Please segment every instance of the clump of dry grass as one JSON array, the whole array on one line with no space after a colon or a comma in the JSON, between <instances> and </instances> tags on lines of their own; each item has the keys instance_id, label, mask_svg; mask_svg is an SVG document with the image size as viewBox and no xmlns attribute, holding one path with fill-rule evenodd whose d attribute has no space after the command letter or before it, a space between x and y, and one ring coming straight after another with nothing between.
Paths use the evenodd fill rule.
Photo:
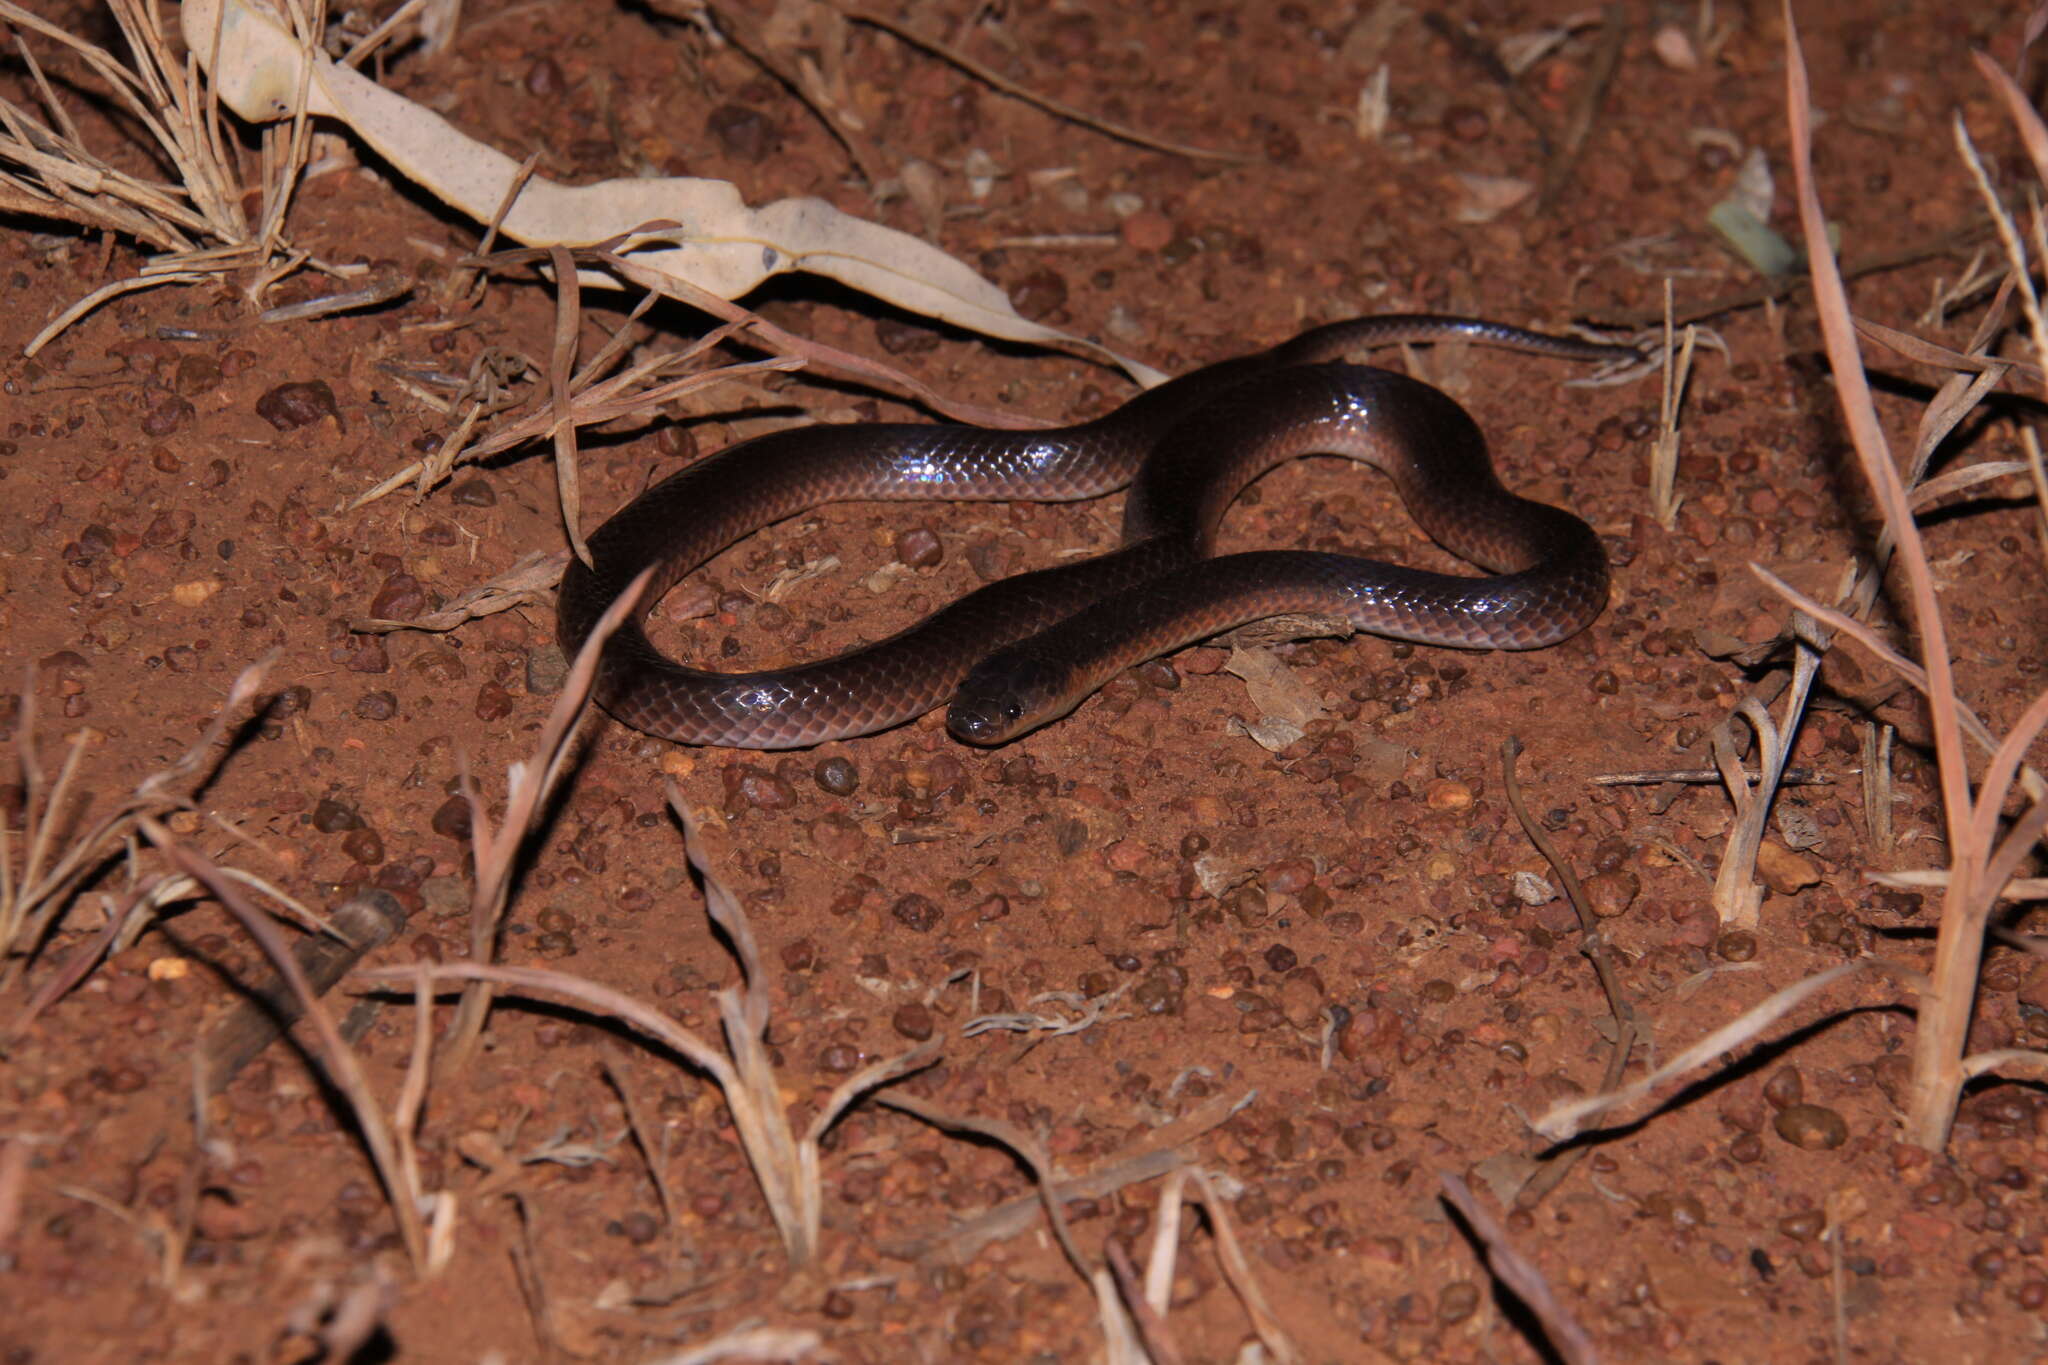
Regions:
<instances>
[{"instance_id":1,"label":"clump of dry grass","mask_svg":"<svg viewBox=\"0 0 2048 1365\"><path fill-rule=\"evenodd\" d=\"M0 208L134 240L156 251L133 277L110 282L77 301L49 322L24 348L31 356L62 331L111 297L161 285L198 283L232 276L255 309L278 281L308 266L340 280L367 276L369 267L327 264L288 243L283 224L307 163L311 129L304 116L263 132L255 213L238 171L235 139L197 66L174 56L160 27L161 13L143 0L108 0L107 8L125 40L125 59L7 0L0 0L0 20L58 47L88 74L96 94L147 135L141 151L175 177L160 181L124 168L114 157L93 149L27 41L18 38L16 50L36 90L40 112L0 98ZM302 0L285 0L294 23L308 44L318 43L325 15ZM373 289L349 307L378 302L385 295Z\"/></svg>"},{"instance_id":2,"label":"clump of dry grass","mask_svg":"<svg viewBox=\"0 0 2048 1365\"><path fill-rule=\"evenodd\" d=\"M1812 173L1812 116L1803 56L1787 5L1788 101L1796 190L1817 310L1843 414L1863 471L1885 520L1877 564L1844 595L1843 609L1819 604L1755 565L1752 569L1816 628L1849 636L1924 695L1931 719L1949 858L1947 869L1910 876L1916 884L1941 886L1942 903L1933 962L1927 972L1868 958L1817 975L1777 993L1631 1086L1554 1108L1536 1126L1552 1138L1570 1135L1584 1121L1640 1099L1753 1040L1788 1012L1849 973L1878 969L1900 981L1912 998L1917 1019L1904 1124L1907 1140L1934 1151L1945 1148L1965 1084L1994 1074L2048 1074L2048 1052L2015 1047L1968 1054L1967 1038L1976 1010L1981 962L1994 908L2048 829L2048 790L2023 759L2048 722L2048 690L2032 699L2001 738L1972 712L1959 693L1934 575L1914 514L1934 496L2031 467L2033 460L1963 470L1909 493L1936 445L1993 385L2017 371L2048 389L2037 362L2048 355L2048 328L2029 273L2048 258L2048 230L2037 204L2025 237L1990 188L1959 122L1958 146L1984 194L2008 256L2009 274L1968 355L1956 355L1955 374L1923 417L1912 470L1902 478L1880 424ZM1900 654L1859 616L1879 592L1885 559L1895 556L1919 660ZM2048 129L2011 77L1980 54L1977 64L2004 104L2043 184L2048 186ZM1989 360L1982 352L2001 328L2007 299L2018 300L2037 364ZM1920 359L1938 350L1891 333L1885 342ZM1989 754L1973 784L1966 737ZM1750 716L1770 748L1769 717ZM1750 801L1767 805L1771 788L1748 791ZM1766 755L1767 767L1781 766L1783 753Z\"/></svg>"},{"instance_id":3,"label":"clump of dry grass","mask_svg":"<svg viewBox=\"0 0 2048 1365\"><path fill-rule=\"evenodd\" d=\"M839 1085L799 1138L791 1124L764 1039L771 1011L766 973L748 916L712 870L687 806L671 786L668 799L684 831L686 852L703 880L707 909L741 966L742 984L715 994L727 1048L719 1050L651 1006L594 982L562 972L473 962L380 969L364 973L370 979L415 979L423 990L433 983L460 981L507 987L519 993L559 996L582 1008L615 1019L683 1057L718 1083L794 1269L806 1268L817 1253L822 1222L820 1142L847 1107L871 1090L931 1063L938 1055L939 1043L931 1042L866 1067Z\"/></svg>"},{"instance_id":4,"label":"clump of dry grass","mask_svg":"<svg viewBox=\"0 0 2048 1365\"><path fill-rule=\"evenodd\" d=\"M125 852L131 854L128 894L108 910L111 922L95 943L104 952L143 915L190 890L144 872L131 858L139 822L191 810L191 792L210 776L230 719L258 693L271 661L265 660L242 671L201 736L171 764L149 775L121 800L82 828L74 828L76 787L92 733L82 727L74 736L53 779L46 771L38 746L34 671L24 677L14 750L20 805L19 854L10 819L0 817L0 995L13 988L86 884ZM97 953L70 961L62 974L74 982L98 958ZM15 1034L44 1003L47 989L6 1032Z\"/></svg>"}]
</instances>

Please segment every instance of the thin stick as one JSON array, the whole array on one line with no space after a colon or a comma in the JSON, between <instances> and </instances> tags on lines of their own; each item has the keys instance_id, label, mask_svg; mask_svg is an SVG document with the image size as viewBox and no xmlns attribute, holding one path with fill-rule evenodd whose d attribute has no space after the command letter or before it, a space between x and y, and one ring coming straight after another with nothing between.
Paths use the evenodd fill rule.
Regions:
<instances>
[{"instance_id":1,"label":"thin stick","mask_svg":"<svg viewBox=\"0 0 2048 1365\"><path fill-rule=\"evenodd\" d=\"M581 525L576 423L571 418L571 381L581 317L580 278L567 249L559 246L550 249L557 291L556 322L549 375L557 488L563 525L573 554L588 568L593 562Z\"/></svg>"},{"instance_id":2,"label":"thin stick","mask_svg":"<svg viewBox=\"0 0 2048 1365\"><path fill-rule=\"evenodd\" d=\"M1105 1241L1105 1256L1120 1296L1152 1365L1182 1365L1183 1357L1162 1314L1156 1312L1147 1300L1128 1251L1120 1241L1113 1237Z\"/></svg>"},{"instance_id":3,"label":"thin stick","mask_svg":"<svg viewBox=\"0 0 2048 1365\"><path fill-rule=\"evenodd\" d=\"M221 1092L246 1065L284 1035L303 1013L292 981L281 972L249 988L246 997L208 1031L202 1046L202 1083L208 1095ZM371 950L392 940L404 928L409 915L401 902L387 892L371 889L352 897L333 913L332 923L342 938L306 937L297 942L291 951L305 984L314 998L323 996Z\"/></svg>"},{"instance_id":4,"label":"thin stick","mask_svg":"<svg viewBox=\"0 0 2048 1365\"><path fill-rule=\"evenodd\" d=\"M1303 1356L1279 1322L1248 1263L1228 1211L1202 1168L1190 1167L1175 1173L1174 1180L1185 1180L1197 1193L1216 1239L1219 1257L1225 1276L1252 1321L1254 1329L1268 1352L1283 1365L1301 1365Z\"/></svg>"},{"instance_id":5,"label":"thin stick","mask_svg":"<svg viewBox=\"0 0 2048 1365\"><path fill-rule=\"evenodd\" d=\"M1753 697L1745 698L1734 715L1720 722L1712 731L1712 750L1737 817L1715 877L1712 902L1723 925L1752 931L1757 925L1764 890L1755 875L1755 864L1782 773L1788 764L1794 739L1831 636L1815 620L1795 611L1790 626L1795 648L1792 677L1781 718L1775 722L1764 704ZM1748 722L1760 750L1760 778L1752 784L1744 775L1738 761L1735 715Z\"/></svg>"},{"instance_id":6,"label":"thin stick","mask_svg":"<svg viewBox=\"0 0 2048 1365\"><path fill-rule=\"evenodd\" d=\"M2029 474L2035 493L2036 528L2037 538L2044 562L2048 562L2048 469L2044 469L2043 453L2037 436L2032 426L2021 426L2020 434Z\"/></svg>"},{"instance_id":7,"label":"thin stick","mask_svg":"<svg viewBox=\"0 0 2048 1365\"><path fill-rule=\"evenodd\" d=\"M1922 991L1928 988L1928 977L1898 964L1878 959L1856 959L1783 988L1733 1020L1712 1031L1659 1068L1620 1089L1557 1104L1543 1114L1533 1125L1538 1132L1556 1141L1566 1140L1584 1129L1583 1120L1629 1105L1653 1093L1658 1087L1715 1061L1721 1055L1747 1042L1816 993L1845 976L1868 970L1883 971Z\"/></svg>"},{"instance_id":8,"label":"thin stick","mask_svg":"<svg viewBox=\"0 0 2048 1365\"><path fill-rule=\"evenodd\" d=\"M606 1077L620 1097L629 1125L655 1187L664 1218L664 1228L672 1232L679 1224L679 1208L668 1180L665 1157L665 1144L659 1148L651 1139L651 1131L643 1117L632 1090L618 1068L607 1059L602 1066Z\"/></svg>"},{"instance_id":9,"label":"thin stick","mask_svg":"<svg viewBox=\"0 0 2048 1365\"><path fill-rule=\"evenodd\" d=\"M1717 768L1688 768L1661 770L1643 770L1598 774L1587 779L1589 784L1597 786L1632 786L1674 783L1693 785L1722 783L1725 775ZM1832 774L1823 770L1801 767L1787 767L1779 785L1828 785L1836 780ZM1745 781L1758 781L1760 774L1748 769L1740 769L1740 774Z\"/></svg>"},{"instance_id":10,"label":"thin stick","mask_svg":"<svg viewBox=\"0 0 2048 1365\"><path fill-rule=\"evenodd\" d=\"M1846 281L1907 267L1968 245L1992 233L1990 222L1977 222L1886 252L1871 253L1842 264L1840 275ZM1790 275L1697 303L1680 305L1673 319L1679 325L1779 302L1809 286L1806 275ZM1595 310L1588 320L1632 331L1661 324L1662 310L1604 312Z\"/></svg>"},{"instance_id":11,"label":"thin stick","mask_svg":"<svg viewBox=\"0 0 2048 1365\"><path fill-rule=\"evenodd\" d=\"M1638 1039L1638 1014L1623 992L1609 948L1575 872L1528 810L1520 790L1516 764L1521 748L1518 737L1510 735L1502 745L1503 785L1505 798L1529 839L1556 872L1581 926L1580 952L1591 962L1610 1008L1615 1034L1600 1090L1609 1092L1619 1084ZM1516 1196L1520 1207L1532 1207L1566 1178L1590 1146L1571 1147L1547 1160Z\"/></svg>"},{"instance_id":12,"label":"thin stick","mask_svg":"<svg viewBox=\"0 0 2048 1365\"><path fill-rule=\"evenodd\" d=\"M1445 1199L1452 1203L1480 1239L1488 1269L1499 1282L1517 1295L1542 1322L1551 1345L1572 1365L1598 1365L1600 1357L1589 1336L1558 1299L1537 1266L1517 1250L1502 1224L1476 1200L1468 1186L1456 1175L1445 1171L1439 1177Z\"/></svg>"},{"instance_id":13,"label":"thin stick","mask_svg":"<svg viewBox=\"0 0 2048 1365\"><path fill-rule=\"evenodd\" d=\"M1001 93L1028 103L1058 118L1071 121L1115 139L1178 156L1247 165L1258 159L1247 154L1209 149L1175 142L1090 114L1037 93L969 57L949 45L918 32L897 21L877 13L842 5L837 7L847 20L879 28L903 42L950 64Z\"/></svg>"},{"instance_id":14,"label":"thin stick","mask_svg":"<svg viewBox=\"0 0 2048 1365\"><path fill-rule=\"evenodd\" d=\"M1049 1154L1031 1135L1004 1121L949 1113L908 1094L897 1091L876 1096L879 1103L909 1114L945 1131L983 1136L1013 1151L1032 1171L1044 1210L1059 1244L1071 1267L1087 1283L1093 1271L1075 1243L1064 1209L1054 1193L1060 1181Z\"/></svg>"},{"instance_id":15,"label":"thin stick","mask_svg":"<svg viewBox=\"0 0 2048 1365\"><path fill-rule=\"evenodd\" d=\"M1891 754L1895 728L1887 724L1873 722L1864 725L1862 741L1862 786L1866 821L1872 846L1880 856L1890 856L1893 846Z\"/></svg>"},{"instance_id":16,"label":"thin stick","mask_svg":"<svg viewBox=\"0 0 2048 1365\"><path fill-rule=\"evenodd\" d=\"M1601 36L1586 74L1580 79L1556 147L1546 162L1537 203L1539 213L1553 209L1572 177L1619 66L1628 29L1626 13L1621 3L1608 3L1603 12Z\"/></svg>"}]
</instances>

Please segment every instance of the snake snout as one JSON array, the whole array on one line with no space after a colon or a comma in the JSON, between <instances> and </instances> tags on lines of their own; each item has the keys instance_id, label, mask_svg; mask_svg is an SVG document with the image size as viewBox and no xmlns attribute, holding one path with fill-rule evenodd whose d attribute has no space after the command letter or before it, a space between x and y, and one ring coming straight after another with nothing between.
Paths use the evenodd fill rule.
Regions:
<instances>
[{"instance_id":1,"label":"snake snout","mask_svg":"<svg viewBox=\"0 0 2048 1365\"><path fill-rule=\"evenodd\" d=\"M956 692L947 712L947 730L960 741L981 746L1000 745L1063 714L1071 706L1061 707L1057 701L1065 682L1065 669L1045 659L1008 651L991 656L975 667Z\"/></svg>"}]
</instances>

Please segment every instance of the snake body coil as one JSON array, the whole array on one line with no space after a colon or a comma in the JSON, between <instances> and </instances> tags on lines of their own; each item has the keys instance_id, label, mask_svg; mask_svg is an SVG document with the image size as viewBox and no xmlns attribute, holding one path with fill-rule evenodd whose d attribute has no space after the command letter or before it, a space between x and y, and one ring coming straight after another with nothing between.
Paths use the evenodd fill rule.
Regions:
<instances>
[{"instance_id":1,"label":"snake body coil","mask_svg":"<svg viewBox=\"0 0 2048 1365\"><path fill-rule=\"evenodd\" d=\"M635 499L589 537L593 568L572 561L560 587L557 625L564 650L577 650L603 612L644 568L656 570L638 613L607 642L596 687L599 702L629 726L686 743L779 750L883 730L951 702L947 725L960 740L993 745L1063 715L1124 667L1240 625L1284 612L1338 617L1365 631L1437 646L1527 649L1558 642L1590 624L1607 599L1607 561L1595 534L1575 515L1507 493L1495 477L1482 435L1461 406L1437 389L1393 372L1326 361L1376 345L1460 339L1578 360L1628 359L1628 347L1558 338L1473 319L1399 314L1326 325L1259 354L1218 363L1161 385L1094 422L1028 432L941 425L861 424L790 429L745 441L680 471ZM844 500L1019 499L1061 502L1098 496L1133 484L1118 550L988 584L890 638L816 663L733 675L686 668L656 651L638 621L682 577L746 534L824 503ZM1387 471L1419 526L1447 549L1492 573L1462 578L1347 556L1282 550L1212 557L1216 523L1243 486L1282 461L1317 452L1350 456Z\"/></svg>"}]
</instances>

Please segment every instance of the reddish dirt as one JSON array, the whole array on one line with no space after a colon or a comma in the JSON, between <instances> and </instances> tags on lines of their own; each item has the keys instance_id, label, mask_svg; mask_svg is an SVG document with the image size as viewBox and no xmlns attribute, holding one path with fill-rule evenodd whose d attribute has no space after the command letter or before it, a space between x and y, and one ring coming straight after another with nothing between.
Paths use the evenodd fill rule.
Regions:
<instances>
[{"instance_id":1,"label":"reddish dirt","mask_svg":"<svg viewBox=\"0 0 2048 1365\"><path fill-rule=\"evenodd\" d=\"M1603 924L1662 1059L1782 986L1857 954L1926 955L1933 905L1870 887L1864 869L1941 861L1930 755L1904 746L1891 854L1870 847L1857 775L1863 715L1844 702L1814 712L1796 752L1834 780L1788 792L1818 830L1809 886L1767 897L1755 936L1723 936L1706 899L1730 817L1721 793L1589 786L1599 772L1693 766L1748 679L1697 641L1768 637L1783 620L1749 562L1824 588L1873 528L1803 301L1714 317L1732 357L1704 356L1691 391L1676 529L1655 524L1644 485L1657 385L1564 390L1570 367L1490 352L1424 355L1423 372L1471 406L1513 487L1576 509L1604 534L1618 564L1613 606L1583 637L1538 655L1454 655L1364 639L1283 647L1290 674L1329 706L1300 743L1270 754L1232 726L1258 713L1211 648L1122 679L1068 720L993 754L953 745L936 720L790 757L683 750L599 723L518 888L502 955L603 982L715 1035L714 988L735 982L662 803L665 772L706 812L721 873L750 908L773 981L772 1050L787 1096L806 1117L852 1069L935 1035L945 1060L907 1087L941 1109L1014 1123L1080 1174L1220 1096L1257 1097L1187 1151L1219 1178L1254 1273L1308 1360L1536 1360L1531 1327L1438 1199L1438 1175L1542 1150L1523 1118L1600 1083L1607 1014L1563 901L1525 905L1514 878L1546 870L1503 802L1499 742L1519 735L1531 803L1613 916ZM260 956L215 905L180 907L34 1023L0 1068L0 1133L29 1151L16 1217L0 1234L0 1360L313 1360L320 1305L381 1272L394 1300L366 1359L647 1359L751 1320L818 1330L839 1361L1086 1361L1102 1350L1094 1300L1038 1226L956 1265L903 1248L1033 1187L1015 1160L868 1105L841 1122L825 1155L822 1266L793 1280L717 1090L675 1062L558 1006L499 1008L476 1066L433 1087L419 1137L426 1184L461 1199L450 1268L417 1282L366 1154L300 1052L276 1047L211 1103L204 1150L191 1124L190 1057ZM337 510L445 431L387 366L463 371L486 346L547 358L553 302L533 281L496 282L475 312L444 310L434 287L475 234L364 169L316 177L298 198L291 236L329 260L396 260L424 288L383 313L167 342L157 328L235 329L238 297L166 287L101 307L31 362L19 349L58 308L138 268L139 253L19 219L0 237L6 428L0 450L0 679L33 674L45 762L84 733L83 788L99 811L191 742L244 664L273 650L273 708L205 791L200 846L322 907L374 882L414 911L380 965L465 955L468 852L434 827L464 754L492 799L533 744L560 667L546 604L438 635L351 636L349 619L446 598L561 540L548 452L528 448L413 501ZM1769 154L1788 232L1782 37L1772 4L1718 6L1733 36L1696 72L1660 63L1641 4L1582 162L1551 205L1460 222L1459 174L1539 178L1544 151L1497 86L1414 16L1369 53L1367 5L1017 7L997 26L961 0L930 0L902 16L1045 94L1182 141L1255 152L1230 167L1143 150L1050 118L870 29L852 31L851 97L887 167L917 157L945 171L941 244L1006 286L1024 310L1176 370L1275 342L1305 323L1373 311L1458 310L1540 325L1655 307L1666 270L1686 301L1752 283L1704 225L1751 145ZM2016 1083L1973 1090L1945 1155L1906 1147L1887 1080L1914 1024L1876 977L1841 984L1722 1075L1602 1141L1557 1189L1506 1227L1611 1360L1833 1360L1837 1310L1857 1361L2047 1358L2043 1095ZM396 60L388 83L562 180L665 171L731 178L752 201L808 193L918 231L907 199L876 206L823 126L739 52L634 10L481 4L448 58ZM1949 128L1958 107L2006 185L2023 163L1968 54L2011 60L2025 5L1806 6L1823 194L1848 256L1880 254L1970 223L1977 207ZM1031 565L1114 539L1115 501L1083 507L833 507L772 529L709 566L718 614L668 627L667 643L712 659L810 656L886 632L977 583L975 560ZM2034 512L2015 481L1927 524L1966 695L1999 730L2040 686L2047 619ZM1059 420L1104 408L1126 390L1116 374L887 316L841 291L778 281L762 307L783 326L905 366L945 393ZM583 487L590 524L681 463L791 415L915 415L895 402L793 379L704 395L686 424L588 438ZM1229 546L1341 545L1438 563L1383 482L1335 460L1299 462L1270 476L1231 514ZM1169 1319L1188 1361L1235 1359L1250 1325L1191 1219ZM1980 314L1920 320L1967 250L1857 282L1859 312L1960 346ZM1031 1044L1001 1031L963 1039L973 973L983 1011L1026 1008L1044 992L1122 993L1092 1029ZM1977 1044L2039 1042L2048 989L2006 948L1989 955ZM1144 1255L1160 1184L1073 1205L1084 1255L1116 1237ZM1599 38L1586 28L1543 59L1520 88L1560 122ZM391 1002L360 1042L372 1086L395 1099L411 1043L410 1005ZM109 872L0 1003L7 1018L101 919ZM1488 43L1542 29L1574 5L1460 4L1451 18ZM638 1094L682 1206L669 1226L604 1064ZM282 433L257 413L262 394L308 379L331 385L338 415ZM877 593L863 584L914 526L935 534L942 559ZM1847 1140L1816 1151L1785 1140L1774 1117L1796 1099L1838 1116ZM531 1163L509 1188L464 1158L493 1142L519 1156L563 1143L598 1160ZM1357 136L1361 56L1392 70L1388 135ZM1906 387L1879 400L1903 448L1932 375L1877 354ZM2015 457L2008 411L1972 425L1946 463ZM174 1275L157 1249L195 1178L209 1191ZM1826 665L1837 694L1883 696L1881 668L1851 649ZM764 603L768 579L830 553L842 567ZM959 168L977 150L1002 172L979 201ZM1839 1281L1820 1231L1829 1203L1845 1211ZM661 344L703 330L692 314L657 310ZM1896 696L1876 714L1920 736L1920 712ZM624 315L592 297L587 346ZM859 786L835 795L817 772L843 760Z\"/></svg>"}]
</instances>

